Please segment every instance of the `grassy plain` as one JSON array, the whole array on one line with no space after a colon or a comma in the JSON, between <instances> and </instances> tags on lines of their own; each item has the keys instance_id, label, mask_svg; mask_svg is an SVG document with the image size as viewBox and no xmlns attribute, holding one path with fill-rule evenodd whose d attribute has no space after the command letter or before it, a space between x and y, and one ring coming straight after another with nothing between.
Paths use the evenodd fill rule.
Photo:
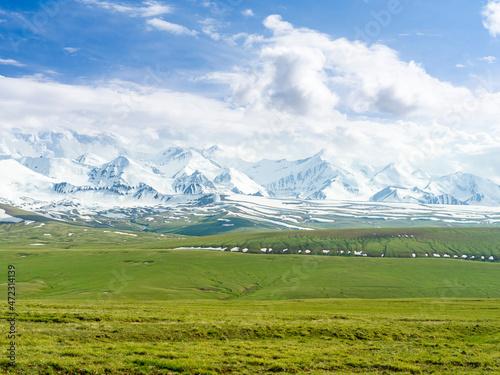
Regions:
<instances>
[{"instance_id":1,"label":"grassy plain","mask_svg":"<svg viewBox=\"0 0 500 375\"><path fill-rule=\"evenodd\" d=\"M325 300L259 301L175 301L168 302L108 301L94 302L23 301L18 303L17 367L9 368L5 359L0 360L0 367L5 374L267 374L275 373L284 374L496 374L500 373L500 324L500 300L436 299L381 300L329 299ZM2 347L8 345L3 334L0 340Z\"/></svg>"},{"instance_id":2,"label":"grassy plain","mask_svg":"<svg viewBox=\"0 0 500 375\"><path fill-rule=\"evenodd\" d=\"M183 237L176 235L91 228L52 221L0 225L0 269L7 275L7 265L16 266L17 367L8 367L6 356L0 358L0 374L268 374L274 373L291 374L500 374L500 231L492 228L431 228L373 229L254 233L205 237ZM249 247L249 253L170 249L182 246ZM476 260L424 257L425 252L477 255ZM370 257L337 256L336 250L364 250ZM0 317L7 333L8 308L6 301ZM0 336L0 346L5 354L8 347L7 334ZM478 260L481 254L495 256L495 262ZM260 247L273 248L271 254L262 254ZM5 296L7 284L2 282L0 292ZM296 253L301 249L310 249L312 254ZM332 249L331 253L322 255L324 248Z\"/></svg>"},{"instance_id":3,"label":"grassy plain","mask_svg":"<svg viewBox=\"0 0 500 375\"><path fill-rule=\"evenodd\" d=\"M407 298L435 297L500 298L500 262L475 262L455 259L403 258L373 258L297 255L248 254L194 250L139 250L131 248L110 248L102 247L95 250L38 249L21 252L9 250L0 251L0 269L7 270L7 264L16 265L18 289L23 298L58 299L68 300L101 299L128 300L222 299L271 300L301 298ZM7 286L4 281L2 290Z\"/></svg>"}]
</instances>

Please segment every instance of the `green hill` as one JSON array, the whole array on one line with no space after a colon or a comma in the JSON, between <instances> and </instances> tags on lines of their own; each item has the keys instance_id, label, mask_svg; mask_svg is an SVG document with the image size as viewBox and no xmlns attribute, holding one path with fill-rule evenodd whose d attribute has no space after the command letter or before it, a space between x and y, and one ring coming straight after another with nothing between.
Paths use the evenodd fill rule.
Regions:
<instances>
[{"instance_id":1,"label":"green hill","mask_svg":"<svg viewBox=\"0 0 500 375\"><path fill-rule=\"evenodd\" d=\"M293 231L235 234L193 238L172 242L171 246L186 247L226 247L230 249L234 247L248 248L250 252L261 252L261 248L272 249L272 253L283 253L283 249L288 249L287 254L296 253L300 250L310 250L311 254L324 254L322 250L330 250L326 255L348 255L350 250L353 256L355 251L361 251L369 256L410 257L414 254L419 257L436 253L442 256L446 254L451 257L455 255L459 257L463 255L479 257L483 256L488 257L493 256L497 261L500 257L500 228L385 228L383 229L355 229L304 231Z\"/></svg>"},{"instance_id":2,"label":"green hill","mask_svg":"<svg viewBox=\"0 0 500 375\"><path fill-rule=\"evenodd\" d=\"M398 298L441 297L500 298L500 262L476 262L448 259L355 258L322 256L249 254L193 250L142 250L129 247L114 249L104 246L91 250L51 250L35 248L21 252L10 250L0 251L0 269L7 269L8 264L16 265L18 290L21 298L102 300L107 299L165 300L186 299L221 299L270 300L305 298Z\"/></svg>"},{"instance_id":3,"label":"green hill","mask_svg":"<svg viewBox=\"0 0 500 375\"><path fill-rule=\"evenodd\" d=\"M35 243L39 243L51 248L85 248L92 249L98 246L133 246L143 249L152 249L204 247L227 248L226 252L235 247L241 251L247 247L249 253L260 253L263 248L274 254L305 254L307 249L311 255L341 256L354 256L355 251L370 257L423 257L438 254L442 257L461 257L465 255L469 260L473 255L477 261L483 256L487 259L492 256L496 260L500 259L500 228L415 228L341 229L306 231L283 231L231 234L199 237L184 237L179 235L120 230L112 228L93 228L61 222L51 221L26 225L24 223L0 225L0 246L5 249L10 248L22 249Z\"/></svg>"}]
</instances>

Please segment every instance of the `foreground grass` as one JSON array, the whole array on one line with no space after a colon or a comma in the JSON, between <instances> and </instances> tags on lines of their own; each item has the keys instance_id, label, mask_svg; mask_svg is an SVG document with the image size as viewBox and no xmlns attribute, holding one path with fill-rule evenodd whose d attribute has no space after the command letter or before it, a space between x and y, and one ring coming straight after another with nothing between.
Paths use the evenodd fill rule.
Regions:
<instances>
[{"instance_id":1,"label":"foreground grass","mask_svg":"<svg viewBox=\"0 0 500 375\"><path fill-rule=\"evenodd\" d=\"M350 300L305 300L262 302L240 301L102 302L59 302L23 301L18 303L18 334L17 367L9 368L5 359L0 362L2 374L209 374L262 374L275 373L320 374L332 373L347 374L494 374L500 372L500 300L435 299L425 300ZM3 349L8 344L3 334L0 340Z\"/></svg>"}]
</instances>

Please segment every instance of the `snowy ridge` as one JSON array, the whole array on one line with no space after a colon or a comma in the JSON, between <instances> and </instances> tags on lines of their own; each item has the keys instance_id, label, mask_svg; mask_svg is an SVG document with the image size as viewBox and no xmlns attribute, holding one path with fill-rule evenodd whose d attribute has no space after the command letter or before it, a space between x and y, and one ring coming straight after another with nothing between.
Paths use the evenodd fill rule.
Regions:
<instances>
[{"instance_id":1,"label":"snowy ridge","mask_svg":"<svg viewBox=\"0 0 500 375\"><path fill-rule=\"evenodd\" d=\"M47 132L33 135L19 134L12 139L0 141L0 200L14 204L27 204L34 202L58 203L76 207L103 206L147 206L187 200L201 204L214 201L218 195L231 195L305 199L310 200L333 200L367 202L500 206L500 186L485 178L460 172L443 176L432 176L422 170L410 171L393 163L381 168L353 164L339 166L322 152L307 158L295 161L281 160L265 160L255 163L238 160L217 146L204 149L174 147L161 151L155 155L136 155L112 135L85 136L70 132L52 133Z\"/></svg>"}]
</instances>

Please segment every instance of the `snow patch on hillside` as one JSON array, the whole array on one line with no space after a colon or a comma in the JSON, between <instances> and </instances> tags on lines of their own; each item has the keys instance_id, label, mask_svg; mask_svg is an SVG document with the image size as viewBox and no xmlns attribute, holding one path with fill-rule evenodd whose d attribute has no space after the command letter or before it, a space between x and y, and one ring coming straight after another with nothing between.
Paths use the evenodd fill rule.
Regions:
<instances>
[{"instance_id":1,"label":"snow patch on hillside","mask_svg":"<svg viewBox=\"0 0 500 375\"><path fill-rule=\"evenodd\" d=\"M23 221L22 219L11 216L6 213L5 210L1 209L0 210L0 222L7 223L18 223Z\"/></svg>"}]
</instances>

